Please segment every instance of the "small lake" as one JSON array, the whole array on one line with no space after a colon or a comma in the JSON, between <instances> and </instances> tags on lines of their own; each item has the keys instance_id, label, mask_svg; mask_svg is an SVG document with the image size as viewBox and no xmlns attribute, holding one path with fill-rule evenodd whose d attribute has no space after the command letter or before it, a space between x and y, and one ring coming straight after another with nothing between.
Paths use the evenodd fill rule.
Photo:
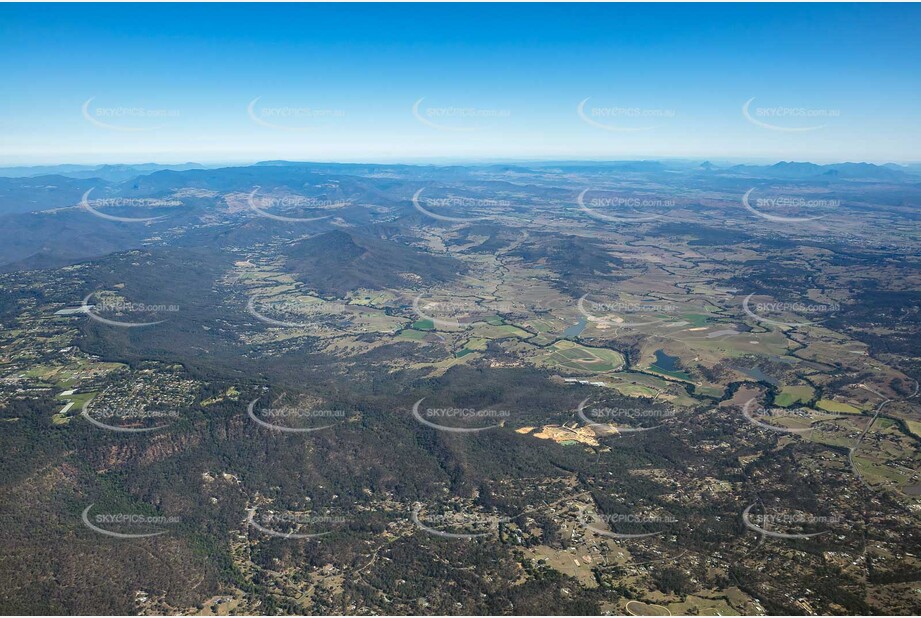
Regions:
<instances>
[{"instance_id":1,"label":"small lake","mask_svg":"<svg viewBox=\"0 0 921 618\"><path fill-rule=\"evenodd\" d=\"M570 338L576 338L583 332L587 325L588 321L586 317L582 317L582 319L576 324L565 329L563 333L563 337Z\"/></svg>"},{"instance_id":2,"label":"small lake","mask_svg":"<svg viewBox=\"0 0 921 618\"><path fill-rule=\"evenodd\" d=\"M655 353L656 360L655 364L657 367L666 371L675 371L679 369L679 357L669 355L662 350L656 350Z\"/></svg>"},{"instance_id":3,"label":"small lake","mask_svg":"<svg viewBox=\"0 0 921 618\"><path fill-rule=\"evenodd\" d=\"M679 365L680 357L668 355L662 349L655 351L656 362L651 365L650 369L661 374L686 380L691 380L690 375L686 372L681 370Z\"/></svg>"},{"instance_id":4,"label":"small lake","mask_svg":"<svg viewBox=\"0 0 921 618\"><path fill-rule=\"evenodd\" d=\"M773 385L777 385L779 384L778 380L766 374L758 367L754 367L747 369L740 369L743 373L759 381L768 383Z\"/></svg>"}]
</instances>

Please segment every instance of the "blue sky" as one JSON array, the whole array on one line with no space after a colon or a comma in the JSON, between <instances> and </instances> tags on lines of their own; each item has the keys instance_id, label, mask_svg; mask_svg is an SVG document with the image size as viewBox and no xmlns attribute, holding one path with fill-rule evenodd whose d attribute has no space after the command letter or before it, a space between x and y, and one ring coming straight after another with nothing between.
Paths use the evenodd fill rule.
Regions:
<instances>
[{"instance_id":1,"label":"blue sky","mask_svg":"<svg viewBox=\"0 0 921 618\"><path fill-rule=\"evenodd\" d=\"M921 160L920 6L907 5L823 4L809 5L406 4L402 5L4 5L0 5L0 67L5 93L0 99L0 164L139 162L240 162L279 158L324 161L436 161L445 160L682 158L903 162Z\"/></svg>"}]
</instances>

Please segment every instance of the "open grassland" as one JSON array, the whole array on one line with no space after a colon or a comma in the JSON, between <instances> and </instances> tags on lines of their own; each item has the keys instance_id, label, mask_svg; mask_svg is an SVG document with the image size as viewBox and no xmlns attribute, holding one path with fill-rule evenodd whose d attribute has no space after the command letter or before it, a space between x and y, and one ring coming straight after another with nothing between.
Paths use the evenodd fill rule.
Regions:
<instances>
[{"instance_id":1,"label":"open grassland","mask_svg":"<svg viewBox=\"0 0 921 618\"><path fill-rule=\"evenodd\" d=\"M781 407L787 407L799 403L805 403L811 400L814 395L814 389L809 386L784 386L775 399L775 404Z\"/></svg>"},{"instance_id":2,"label":"open grassland","mask_svg":"<svg viewBox=\"0 0 921 618\"><path fill-rule=\"evenodd\" d=\"M601 373L620 370L624 364L623 355L613 350L598 348L591 348L568 341L558 341L545 350L541 363L549 367L572 373Z\"/></svg>"}]
</instances>

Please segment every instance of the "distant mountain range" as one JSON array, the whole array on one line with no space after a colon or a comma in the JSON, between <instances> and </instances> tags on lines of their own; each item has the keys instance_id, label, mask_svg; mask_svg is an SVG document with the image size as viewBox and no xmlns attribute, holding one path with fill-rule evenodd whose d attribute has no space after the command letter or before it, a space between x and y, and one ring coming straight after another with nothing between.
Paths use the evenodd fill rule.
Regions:
<instances>
[{"instance_id":1,"label":"distant mountain range","mask_svg":"<svg viewBox=\"0 0 921 618\"><path fill-rule=\"evenodd\" d=\"M806 162L794 162L780 162L767 166L739 165L722 170L711 166L710 170L725 173L751 175L763 178L792 179L813 179L826 178L833 179L837 178L857 180L861 179L872 180L904 180L913 175L917 175L919 171L905 168L893 164L879 165L868 163L853 163L849 162L823 165Z\"/></svg>"},{"instance_id":2,"label":"distant mountain range","mask_svg":"<svg viewBox=\"0 0 921 618\"><path fill-rule=\"evenodd\" d=\"M891 163L880 165L863 162L846 162L830 164L819 164L808 162L783 161L768 165L714 163L708 160L699 163L691 160L581 161L552 161L498 164L429 165L311 162L272 160L241 166L207 165L192 162L168 165L152 163L134 164L80 165L67 164L42 166L0 167L0 178L31 178L54 176L76 179L100 179L115 183L123 182L162 171L172 171L268 168L272 167L301 168L316 174L327 174L333 172L353 174L371 174L376 172L436 169L443 173L452 169L460 171L475 167L494 172L529 173L536 169L552 167L572 172L602 169L624 172L649 173L668 171L703 171L725 174L742 174L778 178L796 178L903 179L912 175L921 176L921 164L902 165Z\"/></svg>"},{"instance_id":3,"label":"distant mountain range","mask_svg":"<svg viewBox=\"0 0 921 618\"><path fill-rule=\"evenodd\" d=\"M860 199L872 201L856 206L845 203L842 208L886 207L912 209L909 193L921 184L921 167L889 164L781 162L771 165L733 164L720 161L659 161L563 162L469 165L344 164L272 161L246 166L210 168L197 163L166 166L156 164L12 168L19 176L0 177L0 271L57 266L154 243L224 243L232 247L270 241L280 233L323 234L336 227L350 229L289 247L290 265L298 277L325 293L377 284L395 285L411 272L433 283L447 280L457 266L411 246L396 254L392 243L382 242L379 226L369 235L368 225L424 226L445 224L414 208L411 196L422 188L431 198L447 197L454 203L452 216L464 217L465 200L499 200L508 204L494 208L497 217L529 212L535 204L551 204L553 217L572 217L579 190L618 190L623 198L677 199L690 188L726 195L730 204L751 187L775 184L810 185L842 195L862 191L865 183L897 185L900 192L885 203L875 194ZM517 235L482 225L447 240L470 244L486 254L517 242ZM574 270L561 269L574 277L573 286L590 270L594 254L588 246L566 247L547 255L547 246L528 251L525 259L550 261L572 250L589 260ZM301 228L250 207L256 191L272 213L295 219L322 218ZM87 200L96 204L96 211L81 207L81 198L91 190ZM704 207L690 202L684 208L693 211ZM293 195L304 202L284 202Z\"/></svg>"},{"instance_id":4,"label":"distant mountain range","mask_svg":"<svg viewBox=\"0 0 921 618\"><path fill-rule=\"evenodd\" d=\"M170 170L181 171L193 169L205 169L205 165L189 162L184 164L166 165L152 163L138 164L111 164L90 166L69 164L45 166L13 167L0 168L0 177L20 178L56 175L82 179L97 178L113 182L120 182L139 176L163 170Z\"/></svg>"}]
</instances>

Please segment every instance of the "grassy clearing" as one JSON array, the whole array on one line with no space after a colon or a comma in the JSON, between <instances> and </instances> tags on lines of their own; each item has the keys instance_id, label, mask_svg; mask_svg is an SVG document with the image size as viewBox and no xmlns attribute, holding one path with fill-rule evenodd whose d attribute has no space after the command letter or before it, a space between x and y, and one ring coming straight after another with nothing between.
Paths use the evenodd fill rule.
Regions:
<instances>
[{"instance_id":1,"label":"grassy clearing","mask_svg":"<svg viewBox=\"0 0 921 618\"><path fill-rule=\"evenodd\" d=\"M70 395L58 395L57 398L65 402L62 406L61 411L69 404L72 403L65 413L58 412L53 415L51 419L53 424L60 425L68 423L72 418L80 413L83 406L97 395L96 391L87 393L77 393Z\"/></svg>"},{"instance_id":2,"label":"grassy clearing","mask_svg":"<svg viewBox=\"0 0 921 618\"><path fill-rule=\"evenodd\" d=\"M551 367L582 373L589 372L598 373L618 370L624 366L624 360L621 354L615 351L599 348L590 348L567 341L559 341L548 348L548 353L544 358L544 364Z\"/></svg>"},{"instance_id":3,"label":"grassy clearing","mask_svg":"<svg viewBox=\"0 0 921 618\"><path fill-rule=\"evenodd\" d=\"M715 398L719 398L723 396L724 391L724 387L714 386L700 386L696 388L695 392L701 395Z\"/></svg>"},{"instance_id":4,"label":"grassy clearing","mask_svg":"<svg viewBox=\"0 0 921 618\"><path fill-rule=\"evenodd\" d=\"M908 430L911 434L917 438L921 439L921 422L909 420L905 421Z\"/></svg>"},{"instance_id":5,"label":"grassy clearing","mask_svg":"<svg viewBox=\"0 0 921 618\"><path fill-rule=\"evenodd\" d=\"M411 329L407 329L400 332L397 336L398 339L414 341L418 341L423 340L427 337L427 333L420 330Z\"/></svg>"},{"instance_id":6,"label":"grassy clearing","mask_svg":"<svg viewBox=\"0 0 921 618\"><path fill-rule=\"evenodd\" d=\"M472 351L485 351L487 348L489 340L485 338L472 337L463 344L463 348Z\"/></svg>"},{"instance_id":7,"label":"grassy clearing","mask_svg":"<svg viewBox=\"0 0 921 618\"><path fill-rule=\"evenodd\" d=\"M823 410L837 413L856 414L860 414L861 410L853 405L837 401L826 399L822 399L817 402L817 407Z\"/></svg>"},{"instance_id":8,"label":"grassy clearing","mask_svg":"<svg viewBox=\"0 0 921 618\"><path fill-rule=\"evenodd\" d=\"M705 315L701 314L681 314L681 319L690 323L690 327L701 327L706 325L708 321L710 316Z\"/></svg>"},{"instance_id":9,"label":"grassy clearing","mask_svg":"<svg viewBox=\"0 0 921 618\"><path fill-rule=\"evenodd\" d=\"M683 380L691 381L691 376L687 373L683 371L677 371L673 370L671 371L663 369L654 364L649 367L648 370L659 374L668 376Z\"/></svg>"},{"instance_id":10,"label":"grassy clearing","mask_svg":"<svg viewBox=\"0 0 921 618\"><path fill-rule=\"evenodd\" d=\"M805 403L811 400L814 395L814 390L809 386L784 386L776 398L774 403L778 406L783 407L787 407L797 403Z\"/></svg>"},{"instance_id":11,"label":"grassy clearing","mask_svg":"<svg viewBox=\"0 0 921 618\"><path fill-rule=\"evenodd\" d=\"M628 615L639 616L672 616L671 612L667 607L660 605L631 600L627 602L625 608Z\"/></svg>"},{"instance_id":12,"label":"grassy clearing","mask_svg":"<svg viewBox=\"0 0 921 618\"><path fill-rule=\"evenodd\" d=\"M494 325L477 325L474 331L479 337L487 339L498 339L510 337L515 337L523 339L531 338L532 334L515 326L507 325L496 326Z\"/></svg>"}]
</instances>

